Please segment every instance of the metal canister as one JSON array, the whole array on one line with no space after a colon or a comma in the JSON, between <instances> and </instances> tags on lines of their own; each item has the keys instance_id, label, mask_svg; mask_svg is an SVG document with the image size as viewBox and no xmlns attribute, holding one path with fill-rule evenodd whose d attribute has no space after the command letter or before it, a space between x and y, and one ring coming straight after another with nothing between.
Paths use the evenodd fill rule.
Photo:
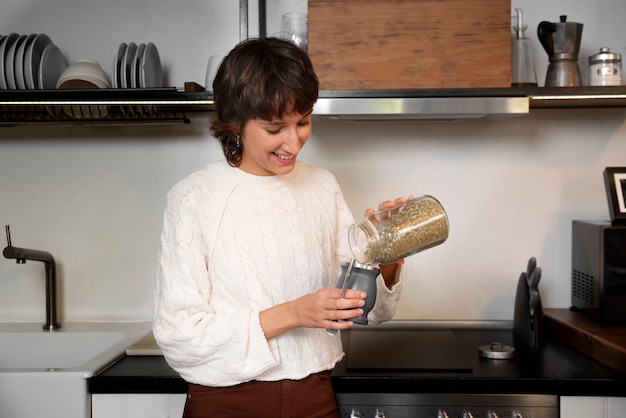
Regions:
<instances>
[{"instance_id":1,"label":"metal canister","mask_svg":"<svg viewBox=\"0 0 626 418\"><path fill-rule=\"evenodd\" d=\"M588 84L591 86L615 86L622 85L622 59L621 54L616 53L612 53L608 47L601 47L599 53L589 56L589 75Z\"/></svg>"}]
</instances>

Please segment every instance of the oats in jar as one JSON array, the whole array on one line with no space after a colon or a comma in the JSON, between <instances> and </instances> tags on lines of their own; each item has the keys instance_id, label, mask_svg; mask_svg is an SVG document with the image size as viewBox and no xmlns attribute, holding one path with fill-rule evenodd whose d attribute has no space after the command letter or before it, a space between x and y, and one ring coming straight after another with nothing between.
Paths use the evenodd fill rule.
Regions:
<instances>
[{"instance_id":1,"label":"oats in jar","mask_svg":"<svg viewBox=\"0 0 626 418\"><path fill-rule=\"evenodd\" d=\"M446 212L437 200L431 196L422 196L409 201L397 209L390 211L380 211L358 224L353 225L350 232L350 240L354 255L361 262L368 265L391 263L442 243L448 238L449 226Z\"/></svg>"}]
</instances>

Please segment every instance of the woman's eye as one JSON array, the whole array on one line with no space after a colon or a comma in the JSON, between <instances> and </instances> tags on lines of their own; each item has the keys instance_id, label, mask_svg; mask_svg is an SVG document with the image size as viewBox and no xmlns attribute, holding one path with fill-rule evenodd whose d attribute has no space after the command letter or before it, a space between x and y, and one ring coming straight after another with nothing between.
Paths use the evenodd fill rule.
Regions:
<instances>
[{"instance_id":1,"label":"woman's eye","mask_svg":"<svg viewBox=\"0 0 626 418\"><path fill-rule=\"evenodd\" d=\"M280 133L280 129L276 130L267 130L267 132L271 135L278 135Z\"/></svg>"}]
</instances>

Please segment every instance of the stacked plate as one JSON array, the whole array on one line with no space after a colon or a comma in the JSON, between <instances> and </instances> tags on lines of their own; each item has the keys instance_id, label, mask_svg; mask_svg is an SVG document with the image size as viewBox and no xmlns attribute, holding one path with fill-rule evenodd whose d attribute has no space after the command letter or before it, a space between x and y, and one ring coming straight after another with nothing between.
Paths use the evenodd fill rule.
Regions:
<instances>
[{"instance_id":1,"label":"stacked plate","mask_svg":"<svg viewBox=\"0 0 626 418\"><path fill-rule=\"evenodd\" d=\"M0 89L54 89L59 76L68 65L66 59L60 50L46 34L39 34L21 35L12 33L8 35L0 35Z\"/></svg>"},{"instance_id":2,"label":"stacked plate","mask_svg":"<svg viewBox=\"0 0 626 418\"><path fill-rule=\"evenodd\" d=\"M116 54L113 65L113 88L155 88L163 86L163 76L161 63L158 51L156 47L153 43L144 44L144 43L139 44L131 43L121 43Z\"/></svg>"}]
</instances>

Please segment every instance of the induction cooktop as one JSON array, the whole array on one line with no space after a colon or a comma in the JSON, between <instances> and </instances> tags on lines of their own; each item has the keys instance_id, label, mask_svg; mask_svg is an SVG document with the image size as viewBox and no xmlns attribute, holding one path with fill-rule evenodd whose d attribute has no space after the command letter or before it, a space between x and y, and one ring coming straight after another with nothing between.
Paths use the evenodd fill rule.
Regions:
<instances>
[{"instance_id":1,"label":"induction cooktop","mask_svg":"<svg viewBox=\"0 0 626 418\"><path fill-rule=\"evenodd\" d=\"M346 369L375 370L397 370L437 372L472 372L472 367L470 361L461 349L453 334L450 330L402 330L382 331L354 330L350 332L348 343L346 363Z\"/></svg>"}]
</instances>

